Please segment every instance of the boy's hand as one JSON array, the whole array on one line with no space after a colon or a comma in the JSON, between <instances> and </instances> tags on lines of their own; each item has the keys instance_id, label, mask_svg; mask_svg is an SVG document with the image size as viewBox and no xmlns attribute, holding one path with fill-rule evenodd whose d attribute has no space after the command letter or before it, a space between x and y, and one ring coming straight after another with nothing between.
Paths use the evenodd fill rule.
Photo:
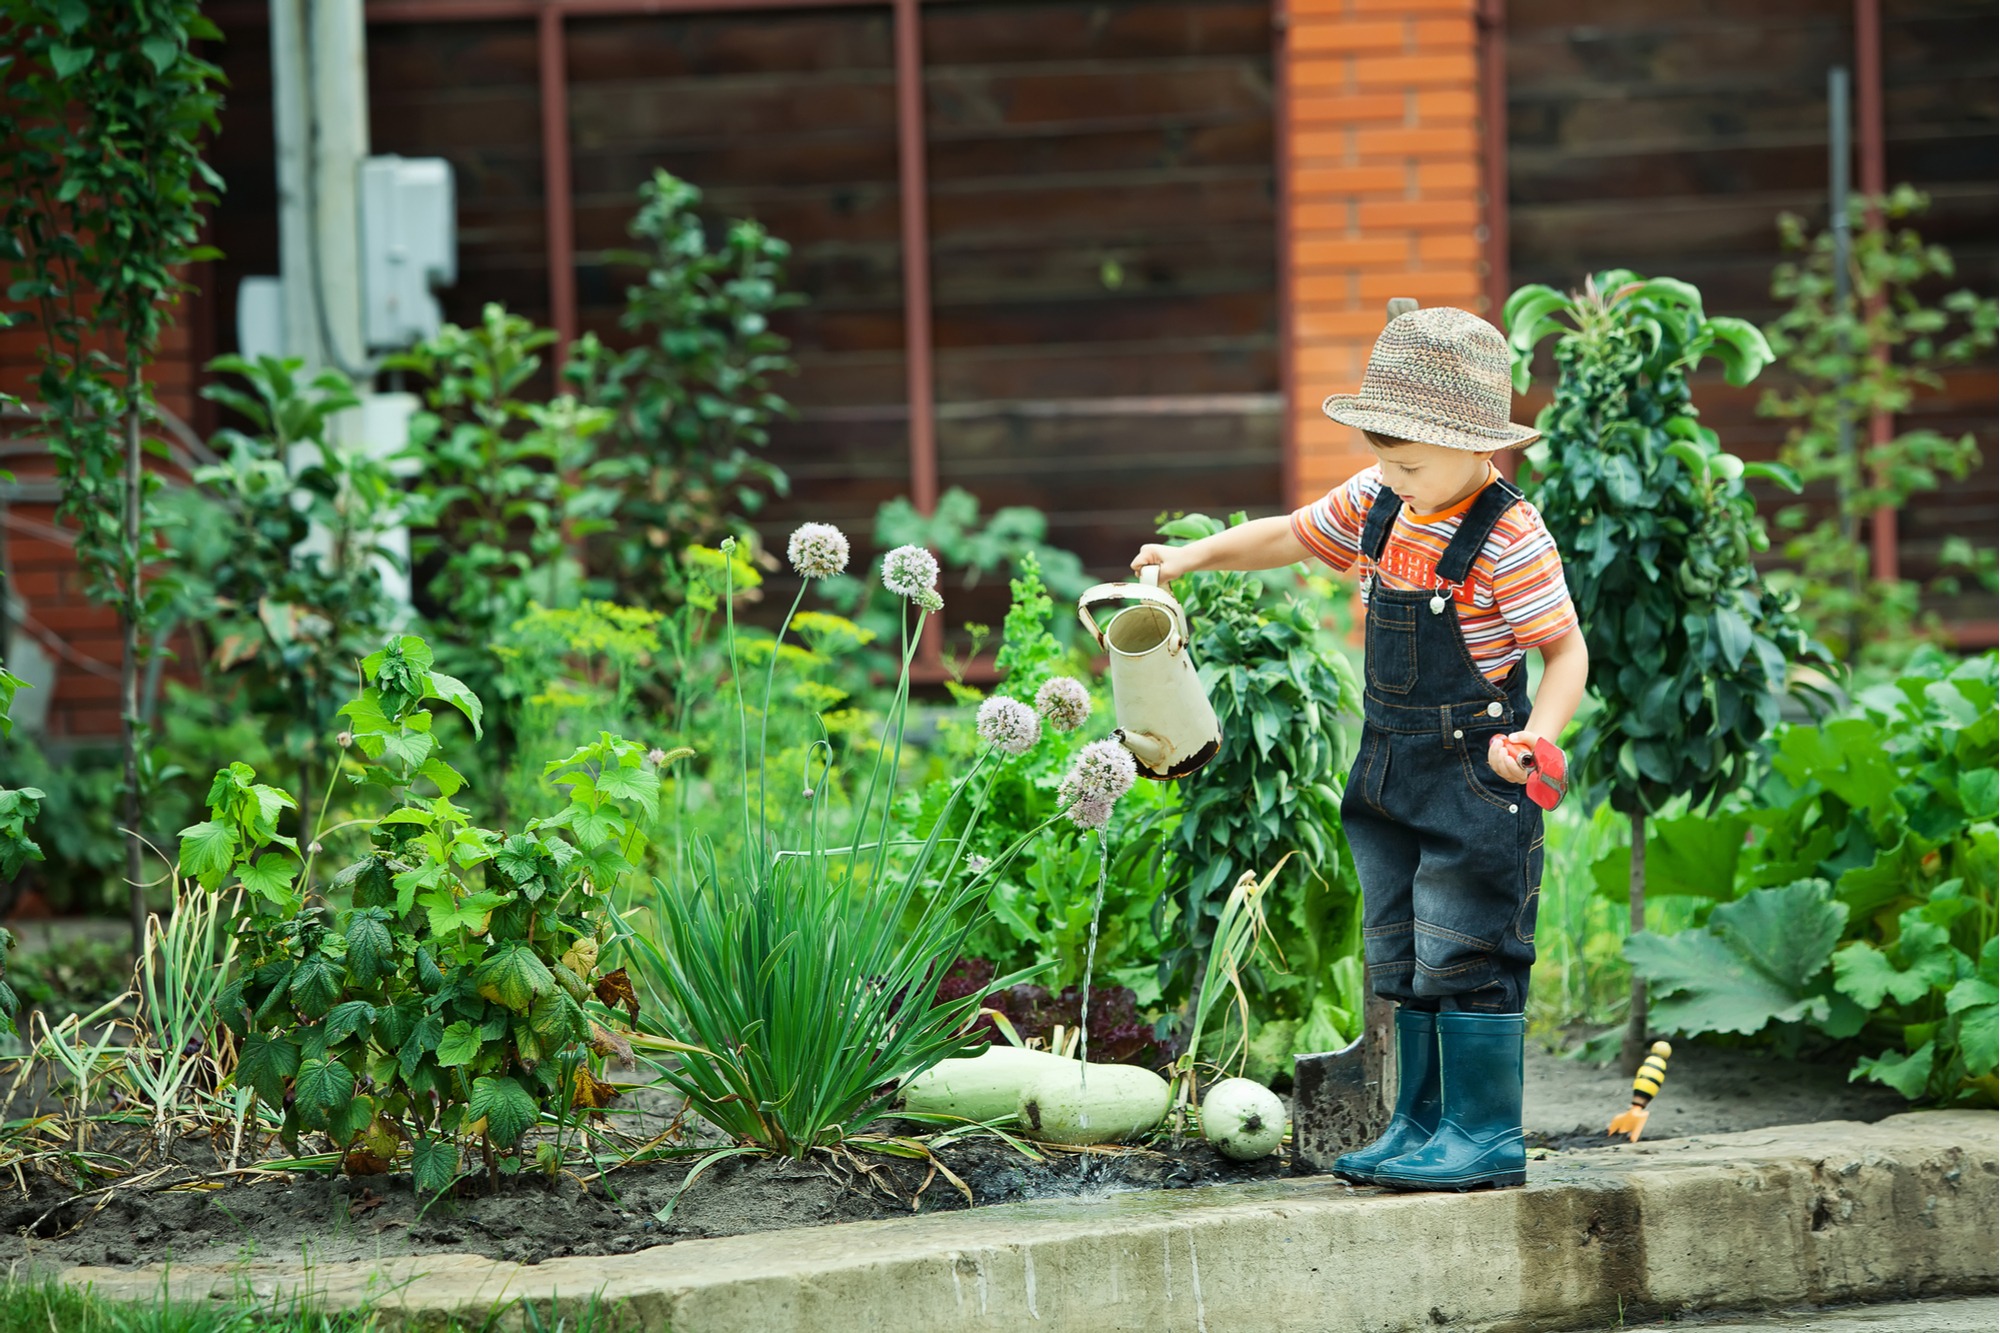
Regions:
<instances>
[{"instance_id":1,"label":"boy's hand","mask_svg":"<svg viewBox=\"0 0 2000 1333\"><path fill-rule=\"evenodd\" d=\"M1145 566L1159 566L1158 580L1163 587L1174 579L1193 570L1186 557L1184 548L1155 544L1145 544L1131 562L1131 568L1136 576Z\"/></svg>"},{"instance_id":2,"label":"boy's hand","mask_svg":"<svg viewBox=\"0 0 2000 1333\"><path fill-rule=\"evenodd\" d=\"M1493 771L1507 781L1518 784L1527 784L1531 771L1520 762L1522 756L1532 754L1536 744L1541 738L1533 732L1521 731L1505 736L1495 736L1489 747L1488 762Z\"/></svg>"}]
</instances>

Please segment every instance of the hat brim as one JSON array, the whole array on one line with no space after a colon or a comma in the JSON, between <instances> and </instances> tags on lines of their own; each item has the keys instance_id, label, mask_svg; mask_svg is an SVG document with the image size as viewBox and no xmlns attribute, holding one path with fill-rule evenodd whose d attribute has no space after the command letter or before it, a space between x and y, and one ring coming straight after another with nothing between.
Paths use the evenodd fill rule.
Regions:
<instances>
[{"instance_id":1,"label":"hat brim","mask_svg":"<svg viewBox=\"0 0 2000 1333\"><path fill-rule=\"evenodd\" d=\"M1323 402L1322 411L1334 421L1364 431L1399 439L1472 452L1498 452L1526 447L1540 438L1539 430L1513 422L1504 430L1491 430L1460 423L1447 423L1414 417L1396 405L1366 399L1358 395L1329 395Z\"/></svg>"}]
</instances>

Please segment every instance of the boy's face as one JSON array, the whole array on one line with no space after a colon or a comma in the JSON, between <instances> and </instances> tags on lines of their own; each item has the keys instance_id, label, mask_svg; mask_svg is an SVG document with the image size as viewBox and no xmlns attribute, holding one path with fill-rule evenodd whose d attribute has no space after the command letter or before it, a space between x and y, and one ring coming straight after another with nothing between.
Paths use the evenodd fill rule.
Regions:
<instances>
[{"instance_id":1,"label":"boy's face","mask_svg":"<svg viewBox=\"0 0 2000 1333\"><path fill-rule=\"evenodd\" d=\"M1491 454L1466 451L1367 433L1367 441L1380 462L1384 482L1414 514L1422 515L1442 511L1477 492L1487 482Z\"/></svg>"}]
</instances>

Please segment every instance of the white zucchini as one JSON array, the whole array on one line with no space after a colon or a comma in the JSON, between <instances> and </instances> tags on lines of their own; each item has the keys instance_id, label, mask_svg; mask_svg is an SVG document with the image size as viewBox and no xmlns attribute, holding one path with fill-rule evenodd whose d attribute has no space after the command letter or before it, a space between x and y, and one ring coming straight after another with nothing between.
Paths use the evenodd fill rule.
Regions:
<instances>
[{"instance_id":1,"label":"white zucchini","mask_svg":"<svg viewBox=\"0 0 2000 1333\"><path fill-rule=\"evenodd\" d=\"M996 1044L976 1057L948 1059L909 1080L901 1093L901 1109L922 1113L948 1115L984 1123L1015 1115L1023 1086L1036 1076L1052 1069L1077 1068L1077 1062L1048 1052Z\"/></svg>"},{"instance_id":2,"label":"white zucchini","mask_svg":"<svg viewBox=\"0 0 2000 1333\"><path fill-rule=\"evenodd\" d=\"M1205 1138L1226 1156L1239 1161L1264 1157L1279 1148L1287 1119L1281 1098L1262 1085L1246 1078L1227 1078L1212 1086L1203 1099L1200 1117Z\"/></svg>"},{"instance_id":3,"label":"white zucchini","mask_svg":"<svg viewBox=\"0 0 2000 1333\"><path fill-rule=\"evenodd\" d=\"M1018 1116L1019 1129L1028 1137L1058 1144L1081 1145L1122 1141L1158 1127L1167 1114L1171 1097L1168 1082L1145 1068L1126 1065L1091 1065L1086 1068L1071 1061L1068 1068L1042 1072L1021 1089Z\"/></svg>"}]
</instances>

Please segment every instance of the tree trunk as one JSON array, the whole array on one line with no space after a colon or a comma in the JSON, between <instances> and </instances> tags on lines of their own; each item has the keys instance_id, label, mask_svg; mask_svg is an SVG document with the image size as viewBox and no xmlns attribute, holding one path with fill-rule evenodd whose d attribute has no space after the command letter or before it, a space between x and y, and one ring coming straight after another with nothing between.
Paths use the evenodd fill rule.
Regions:
<instances>
[{"instance_id":1,"label":"tree trunk","mask_svg":"<svg viewBox=\"0 0 2000 1333\"><path fill-rule=\"evenodd\" d=\"M1621 1064L1627 1073L1636 1073L1648 1049L1648 1000L1645 980L1635 973L1632 980L1628 1023L1621 1045ZM1632 827L1629 888L1630 930L1634 935L1645 929L1645 866L1646 816L1639 811L1630 816Z\"/></svg>"},{"instance_id":2,"label":"tree trunk","mask_svg":"<svg viewBox=\"0 0 2000 1333\"><path fill-rule=\"evenodd\" d=\"M135 957L143 954L146 940L146 905L143 884L143 815L138 760L141 720L140 698L139 623L143 608L141 578L143 555L140 548L143 483L140 418L136 392L130 402L126 419L125 552L125 586L120 612L123 646L120 686L124 782L123 822L126 832L126 875L131 928ZM136 382L137 366L130 368Z\"/></svg>"}]
</instances>

